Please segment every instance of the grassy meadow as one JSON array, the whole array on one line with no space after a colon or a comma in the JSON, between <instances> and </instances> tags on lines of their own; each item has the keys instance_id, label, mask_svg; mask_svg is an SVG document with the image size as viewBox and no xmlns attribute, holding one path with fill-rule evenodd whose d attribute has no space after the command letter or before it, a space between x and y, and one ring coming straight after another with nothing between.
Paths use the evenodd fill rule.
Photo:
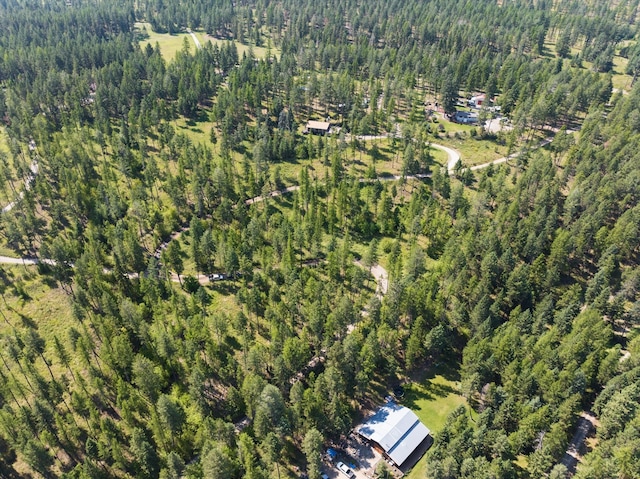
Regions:
<instances>
[{"instance_id":1,"label":"grassy meadow","mask_svg":"<svg viewBox=\"0 0 640 479\"><path fill-rule=\"evenodd\" d=\"M176 34L160 33L154 32L149 23L137 22L135 25L136 31L140 38L139 43L142 49L148 44L154 47L158 42L162 55L166 61L170 61L174 59L177 52L181 50L184 46L185 38L188 39L190 51L195 51L195 44L190 34L185 32ZM202 46L209 40L213 45L217 44L220 48L223 44L233 42L237 45L238 53L240 58L251 50L256 58L264 58L269 54L278 56L278 50L244 44L233 40L218 39L201 31L193 31Z\"/></svg>"},{"instance_id":2,"label":"grassy meadow","mask_svg":"<svg viewBox=\"0 0 640 479\"><path fill-rule=\"evenodd\" d=\"M459 393L459 379L458 364L441 363L431 367L425 376L405 387L405 396L402 400L402 404L410 408L426 426L430 429L432 436L436 436L442 429L449 414L461 405L467 405L467 400ZM427 461L424 455L405 477L409 479L422 479L426 477ZM468 407L470 413L474 419L477 414Z\"/></svg>"}]
</instances>

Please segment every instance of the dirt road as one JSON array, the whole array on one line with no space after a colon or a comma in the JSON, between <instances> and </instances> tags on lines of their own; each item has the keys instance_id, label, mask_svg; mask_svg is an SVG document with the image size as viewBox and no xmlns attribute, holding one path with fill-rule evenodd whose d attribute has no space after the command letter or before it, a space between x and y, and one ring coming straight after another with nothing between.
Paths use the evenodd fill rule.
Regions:
<instances>
[{"instance_id":1,"label":"dirt road","mask_svg":"<svg viewBox=\"0 0 640 479\"><path fill-rule=\"evenodd\" d=\"M585 444L586 438L590 436L595 432L597 421L593 413L584 410L581 414L576 427L576 430L572 438L561 462L571 473L575 472L576 466L582 459L582 455L585 451Z\"/></svg>"}]
</instances>

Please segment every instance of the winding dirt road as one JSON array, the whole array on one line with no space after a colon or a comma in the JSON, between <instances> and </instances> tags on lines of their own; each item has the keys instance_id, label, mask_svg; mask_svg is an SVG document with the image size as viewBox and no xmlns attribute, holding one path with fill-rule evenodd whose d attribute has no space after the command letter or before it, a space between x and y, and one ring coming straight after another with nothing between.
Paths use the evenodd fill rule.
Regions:
<instances>
[{"instance_id":1,"label":"winding dirt road","mask_svg":"<svg viewBox=\"0 0 640 479\"><path fill-rule=\"evenodd\" d=\"M376 282L376 294L381 300L388 290L388 274L385 268L378 264L375 264L369 269ZM311 359L303 369L289 379L289 383L292 385L304 379L309 373L309 372L314 370L318 364L325 361L326 357L326 349L321 349L319 353L313 357ZM347 335L351 334L355 329L356 323L347 325L346 332ZM366 310L362 310L359 315L365 318L368 314ZM354 261L354 263L360 267L365 268L365 266L359 261Z\"/></svg>"},{"instance_id":2,"label":"winding dirt road","mask_svg":"<svg viewBox=\"0 0 640 479\"><path fill-rule=\"evenodd\" d=\"M449 175L453 175L456 164L460 161L461 157L460 153L456 150L439 144L431 143L430 146L436 149L446 152L448 156L447 169Z\"/></svg>"},{"instance_id":3,"label":"winding dirt road","mask_svg":"<svg viewBox=\"0 0 640 479\"><path fill-rule=\"evenodd\" d=\"M492 165L497 165L508 161L517 158L528 151L532 151L543 147L549 144L554 138L549 137L546 138L536 146L529 150L520 151L507 156L483 164L477 165L470 167L471 171L474 171L486 168Z\"/></svg>"},{"instance_id":4,"label":"winding dirt road","mask_svg":"<svg viewBox=\"0 0 640 479\"><path fill-rule=\"evenodd\" d=\"M251 205L263 201L268 198L273 198L299 190L301 186L293 185L280 190L275 190L268 193L245 200L245 205ZM450 175L454 173L455 167L461 159L460 153L454 149L440 144L430 143L431 147L447 152L448 157L447 170ZM20 193L19 198L5 206L1 211L6 212L11 210L30 188L33 181L39 170L37 158L30 166L31 173L25 181L25 190ZM404 176L396 175L381 176L374 179L361 178L357 181L364 183L376 181L397 181L403 179L423 179L430 178L431 174L417 174ZM34 265L40 262L53 264L52 260L45 259L41 260L30 258L14 258L0 255L0 264L11 264ZM179 238L184 231L188 230L188 226L185 226L173 233L168 241L161 243L153 253L157 259L170 241ZM520 156L523 152L517 152L509 156L469 168L473 171L485 168L491 165L503 163ZM378 136L359 136L360 140L369 140L389 137L390 134ZM542 147L550 143L553 138L547 138L533 149ZM208 277L201 275L197 278L202 285L209 282ZM192 35L197 47L201 48L199 41L190 29L186 31ZM177 282L181 279L176 276L171 279ZM376 275L372 268L372 274ZM386 285L383 293L386 293Z\"/></svg>"}]
</instances>

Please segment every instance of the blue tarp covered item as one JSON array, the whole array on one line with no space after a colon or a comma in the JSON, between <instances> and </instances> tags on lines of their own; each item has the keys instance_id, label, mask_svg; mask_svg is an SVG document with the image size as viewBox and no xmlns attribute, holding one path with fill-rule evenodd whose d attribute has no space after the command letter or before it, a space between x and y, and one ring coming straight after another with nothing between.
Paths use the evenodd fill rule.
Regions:
<instances>
[{"instance_id":1,"label":"blue tarp covered item","mask_svg":"<svg viewBox=\"0 0 640 479\"><path fill-rule=\"evenodd\" d=\"M330 448L327 450L327 454L332 458L335 458L337 455L337 451L332 448Z\"/></svg>"}]
</instances>

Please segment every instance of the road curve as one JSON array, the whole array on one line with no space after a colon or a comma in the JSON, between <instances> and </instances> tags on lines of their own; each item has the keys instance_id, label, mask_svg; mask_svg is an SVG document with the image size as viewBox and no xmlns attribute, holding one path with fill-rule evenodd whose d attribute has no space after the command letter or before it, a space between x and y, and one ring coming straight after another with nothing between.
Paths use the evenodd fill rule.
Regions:
<instances>
[{"instance_id":1,"label":"road curve","mask_svg":"<svg viewBox=\"0 0 640 479\"><path fill-rule=\"evenodd\" d=\"M441 145L433 143L430 143L430 146L436 149L446 152L448 156L447 169L449 175L453 175L456 164L460 161L461 156L459 152L451 148Z\"/></svg>"},{"instance_id":2,"label":"road curve","mask_svg":"<svg viewBox=\"0 0 640 479\"><path fill-rule=\"evenodd\" d=\"M535 149L541 148L547 145L551 142L553 138L550 137L546 138L535 147L530 150L523 150L501 158L482 164L473 166L469 169L473 171L489 167L491 165L495 165L503 163L516 158L528 151L531 151Z\"/></svg>"},{"instance_id":3,"label":"road curve","mask_svg":"<svg viewBox=\"0 0 640 479\"><path fill-rule=\"evenodd\" d=\"M453 174L456 164L460 161L461 157L460 153L456 150L452 148L442 145L435 143L428 143L430 147L446 152L448 156L447 166L447 170L450 175ZM358 139L364 141L368 141L388 138L391 137L400 138L400 134L398 132L390 134L389 133L382 135L365 135L357 136ZM397 126L396 131L400 130Z\"/></svg>"}]
</instances>

